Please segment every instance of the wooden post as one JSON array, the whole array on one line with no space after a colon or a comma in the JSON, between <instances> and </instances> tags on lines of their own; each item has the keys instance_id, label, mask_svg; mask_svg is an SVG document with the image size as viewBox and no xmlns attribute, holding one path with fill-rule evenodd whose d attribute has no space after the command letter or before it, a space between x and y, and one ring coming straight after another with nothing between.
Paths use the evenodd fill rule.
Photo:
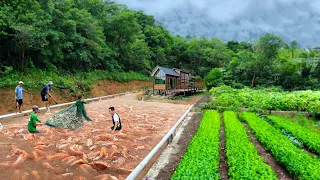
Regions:
<instances>
[{"instance_id":1,"label":"wooden post","mask_svg":"<svg viewBox=\"0 0 320 180\"><path fill-rule=\"evenodd\" d=\"M154 96L154 92L155 80L155 75L153 78L153 94Z\"/></svg>"},{"instance_id":2,"label":"wooden post","mask_svg":"<svg viewBox=\"0 0 320 180\"><path fill-rule=\"evenodd\" d=\"M166 85L164 89L164 96L167 96L167 90L168 84L166 83L169 83L169 79L166 74L166 80L165 85Z\"/></svg>"}]
</instances>

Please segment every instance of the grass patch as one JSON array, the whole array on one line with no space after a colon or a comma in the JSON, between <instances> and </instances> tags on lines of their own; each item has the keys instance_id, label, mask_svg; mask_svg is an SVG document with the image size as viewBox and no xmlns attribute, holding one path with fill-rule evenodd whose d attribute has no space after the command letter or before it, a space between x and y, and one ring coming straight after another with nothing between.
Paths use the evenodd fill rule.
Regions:
<instances>
[{"instance_id":1,"label":"grass patch","mask_svg":"<svg viewBox=\"0 0 320 180\"><path fill-rule=\"evenodd\" d=\"M304 115L300 113L298 113L293 116L289 115L277 115L278 117L282 117L295 123L307 128L309 128L319 133L320 133L320 121L313 117L307 117Z\"/></svg>"},{"instance_id":2,"label":"grass patch","mask_svg":"<svg viewBox=\"0 0 320 180\"><path fill-rule=\"evenodd\" d=\"M0 78L0 88L10 87L11 88L16 87L19 81L23 81L26 89L33 91L38 91L49 81L53 81L55 88L66 89L70 89L70 93L79 92L89 92L92 88L92 84L100 80L111 80L121 82L126 82L135 80L140 81L149 81L153 79L145 75L134 72L110 72L102 70L94 70L85 72L81 71L74 74L71 74L67 72L44 71L37 69L27 70L25 74L21 74L21 73L9 67L5 71Z\"/></svg>"}]
</instances>

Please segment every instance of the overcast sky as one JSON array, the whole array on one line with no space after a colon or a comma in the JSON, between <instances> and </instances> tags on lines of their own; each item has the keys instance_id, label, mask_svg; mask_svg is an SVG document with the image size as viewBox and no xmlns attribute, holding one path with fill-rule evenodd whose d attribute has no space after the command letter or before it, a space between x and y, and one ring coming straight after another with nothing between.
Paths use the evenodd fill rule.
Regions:
<instances>
[{"instance_id":1,"label":"overcast sky","mask_svg":"<svg viewBox=\"0 0 320 180\"><path fill-rule=\"evenodd\" d=\"M127 5L130 9L141 10L148 14L152 15L158 20L162 22L172 33L184 36L188 34L197 36L218 37L225 41L231 40L246 41L252 40L268 32L273 33L282 37L288 42L296 39L303 47L320 45L320 0L114 0L117 2Z\"/></svg>"}]
</instances>

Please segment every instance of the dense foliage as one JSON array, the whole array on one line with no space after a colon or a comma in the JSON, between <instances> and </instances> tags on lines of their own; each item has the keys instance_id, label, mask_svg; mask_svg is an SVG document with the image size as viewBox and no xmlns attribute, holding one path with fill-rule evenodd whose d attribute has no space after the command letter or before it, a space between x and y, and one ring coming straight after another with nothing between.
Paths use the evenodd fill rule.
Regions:
<instances>
[{"instance_id":1,"label":"dense foliage","mask_svg":"<svg viewBox=\"0 0 320 180\"><path fill-rule=\"evenodd\" d=\"M109 0L12 0L10 1L0 1L0 78L4 76L11 77L10 73L4 73L9 66L13 68L12 74L19 74L19 80L23 80L23 74L27 74L33 67L46 73L55 72L62 76L66 74L72 74L79 71L98 70L105 70L109 72L125 72L132 71L148 75L155 65L181 68L188 70L195 75L203 78L208 74L206 83L210 87L225 84L235 87L241 87L245 85L279 85L287 89L319 88L320 69L319 58L319 48L315 48L310 51L299 49L298 43L295 41L288 45L284 44L281 38L270 34L265 35L253 43L230 41L226 43L217 38L208 39L204 38L173 36L158 22L151 16L139 11L129 10L126 6L115 3ZM212 68L220 68L211 72ZM10 81L18 81L16 78Z\"/></svg>"},{"instance_id":2,"label":"dense foliage","mask_svg":"<svg viewBox=\"0 0 320 180\"><path fill-rule=\"evenodd\" d=\"M233 51L230 61L225 63L226 66L214 67L204 80L208 88L215 87L223 84L231 86L235 88L241 88L244 86L256 87L257 86L280 86L285 89L320 89L320 54L319 47L309 50L299 49L296 41L291 42L290 45L285 44L281 38L271 34L266 34L253 43L247 45L232 41L227 43L227 47Z\"/></svg>"},{"instance_id":3,"label":"dense foliage","mask_svg":"<svg viewBox=\"0 0 320 180\"><path fill-rule=\"evenodd\" d=\"M189 179L221 179L218 172L219 166L219 146L220 118L219 114L215 111L208 110L204 113L203 117L197 132L189 144L186 153L181 161L178 166L171 179Z\"/></svg>"},{"instance_id":4,"label":"dense foliage","mask_svg":"<svg viewBox=\"0 0 320 180\"><path fill-rule=\"evenodd\" d=\"M257 151L255 147L250 140L247 134L245 129L238 119L235 113L231 111L226 111L223 113L224 117L226 137L226 153L229 170L228 174L230 179L249 179L253 177L257 179L272 179L276 180L277 178L275 174L272 170L271 167L264 163L264 160L259 156Z\"/></svg>"},{"instance_id":5,"label":"dense foliage","mask_svg":"<svg viewBox=\"0 0 320 180\"><path fill-rule=\"evenodd\" d=\"M300 141L310 150L319 154L320 154L320 134L308 128L304 127L280 117L274 116L268 116L268 119L274 123L277 128L278 126L281 130L282 129L291 134Z\"/></svg>"},{"instance_id":6,"label":"dense foliage","mask_svg":"<svg viewBox=\"0 0 320 180\"><path fill-rule=\"evenodd\" d=\"M253 113L247 112L241 115L244 120L248 123L248 125L262 145L268 150L279 163L283 164L291 175L296 179L303 179L308 180L319 179L320 171L320 161L315 157L310 156L310 155L294 145L291 141L278 130L263 120Z\"/></svg>"},{"instance_id":7,"label":"dense foliage","mask_svg":"<svg viewBox=\"0 0 320 180\"><path fill-rule=\"evenodd\" d=\"M275 88L261 89L252 89L248 88L238 89L234 89L229 86L224 85L210 89L210 94L216 98L207 106L214 109L218 109L222 111L227 110L237 110L242 107L243 108L248 108L249 111L253 111L258 112L274 110L289 111L306 111L313 115L320 115L320 91L313 91L309 90L305 91L295 91L291 92L283 91L279 89Z\"/></svg>"}]
</instances>

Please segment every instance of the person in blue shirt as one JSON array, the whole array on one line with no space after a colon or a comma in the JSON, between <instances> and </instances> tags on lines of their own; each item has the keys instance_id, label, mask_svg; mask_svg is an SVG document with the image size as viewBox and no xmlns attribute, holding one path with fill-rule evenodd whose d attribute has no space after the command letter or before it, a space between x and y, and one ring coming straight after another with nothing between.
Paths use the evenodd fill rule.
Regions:
<instances>
[{"instance_id":1,"label":"person in blue shirt","mask_svg":"<svg viewBox=\"0 0 320 180\"><path fill-rule=\"evenodd\" d=\"M22 113L21 108L23 104L23 92L31 93L27 91L23 88L23 84L25 84L21 81L20 81L18 86L15 89L15 95L16 105L16 109L19 108L19 113Z\"/></svg>"},{"instance_id":2,"label":"person in blue shirt","mask_svg":"<svg viewBox=\"0 0 320 180\"><path fill-rule=\"evenodd\" d=\"M43 102L45 102L46 106L46 111L47 109L46 113L50 113L49 101L48 100L48 94L52 99L52 94L51 96L50 91L52 91L52 83L53 85L52 81L49 81L48 84L43 87L41 91L41 97Z\"/></svg>"}]
</instances>

